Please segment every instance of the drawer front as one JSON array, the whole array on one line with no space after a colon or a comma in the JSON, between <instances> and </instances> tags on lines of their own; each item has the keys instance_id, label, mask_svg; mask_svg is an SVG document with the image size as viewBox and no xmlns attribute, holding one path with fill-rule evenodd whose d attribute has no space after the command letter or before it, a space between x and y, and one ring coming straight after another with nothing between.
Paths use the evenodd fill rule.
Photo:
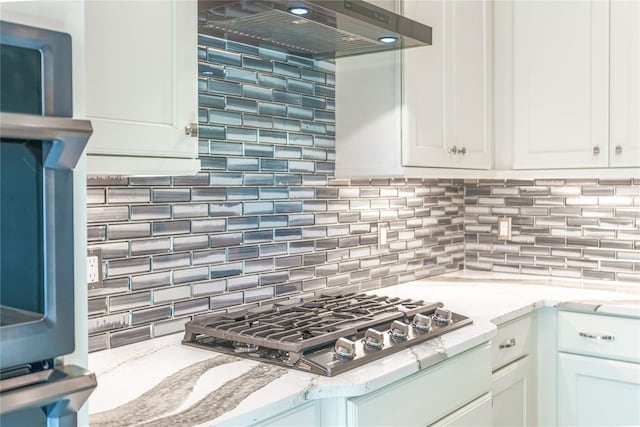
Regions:
<instances>
[{"instance_id":1,"label":"drawer front","mask_svg":"<svg viewBox=\"0 0 640 427\"><path fill-rule=\"evenodd\" d=\"M384 426L423 427L440 419L489 391L491 378L490 365L490 349L487 343L442 362L430 368L375 392L347 400L347 426ZM461 373L464 373L464 387L459 380Z\"/></svg>"},{"instance_id":2,"label":"drawer front","mask_svg":"<svg viewBox=\"0 0 640 427\"><path fill-rule=\"evenodd\" d=\"M560 311L558 315L558 350L561 351L640 363L640 319L636 319Z\"/></svg>"},{"instance_id":3,"label":"drawer front","mask_svg":"<svg viewBox=\"0 0 640 427\"><path fill-rule=\"evenodd\" d=\"M535 327L533 317L529 315L498 326L497 336L492 342L492 370L496 370L521 357L532 353L535 335Z\"/></svg>"}]
</instances>

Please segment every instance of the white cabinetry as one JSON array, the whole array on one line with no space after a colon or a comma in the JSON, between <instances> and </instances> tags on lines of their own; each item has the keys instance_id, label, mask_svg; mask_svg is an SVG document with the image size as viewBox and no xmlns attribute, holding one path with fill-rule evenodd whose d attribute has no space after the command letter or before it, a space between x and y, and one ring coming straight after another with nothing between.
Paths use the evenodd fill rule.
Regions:
<instances>
[{"instance_id":1,"label":"white cabinetry","mask_svg":"<svg viewBox=\"0 0 640 427\"><path fill-rule=\"evenodd\" d=\"M640 6L635 1L546 1L524 0L499 2L495 6L495 79L496 167L504 169L577 169L628 167L633 175L640 163L640 70L638 64L640 53Z\"/></svg>"},{"instance_id":2,"label":"white cabinetry","mask_svg":"<svg viewBox=\"0 0 640 427\"><path fill-rule=\"evenodd\" d=\"M404 51L375 54L337 60L336 85L339 89L336 94L337 145L336 150L336 176L434 176L448 173L429 168L466 168L487 169L491 167L492 127L492 1L435 1L405 0L402 5L405 16L433 27L433 45ZM377 1L377 5L393 9L393 2Z\"/></svg>"},{"instance_id":3,"label":"white cabinetry","mask_svg":"<svg viewBox=\"0 0 640 427\"><path fill-rule=\"evenodd\" d=\"M560 311L558 315L558 393L558 425L595 426L640 425L640 352L640 320L635 319Z\"/></svg>"},{"instance_id":4,"label":"white cabinetry","mask_svg":"<svg viewBox=\"0 0 640 427\"><path fill-rule=\"evenodd\" d=\"M85 5L86 117L92 121L94 133L88 145L88 173L93 174L127 174L158 175L195 173L200 169L197 158L197 139L185 134L185 126L197 122L197 1L160 0L149 2L118 1L88 1Z\"/></svg>"},{"instance_id":5,"label":"white cabinetry","mask_svg":"<svg viewBox=\"0 0 640 427\"><path fill-rule=\"evenodd\" d=\"M610 7L611 20L610 31L610 144L609 150L610 165L616 167L627 167L640 166L640 1L612 1Z\"/></svg>"},{"instance_id":6,"label":"white cabinetry","mask_svg":"<svg viewBox=\"0 0 640 427\"><path fill-rule=\"evenodd\" d=\"M492 126L492 23L493 14L491 1L443 1L404 0L404 15L433 27L433 46L411 49L403 51L403 95L402 116L403 162L404 166L490 169L493 139Z\"/></svg>"},{"instance_id":7,"label":"white cabinetry","mask_svg":"<svg viewBox=\"0 0 640 427\"><path fill-rule=\"evenodd\" d=\"M430 427L484 427L491 425L492 413L492 401L491 396L488 392L487 394L463 407L455 412L433 424Z\"/></svg>"},{"instance_id":8,"label":"white cabinetry","mask_svg":"<svg viewBox=\"0 0 640 427\"><path fill-rule=\"evenodd\" d=\"M265 421L254 424L251 427L298 427L302 426L315 427L321 426L320 402L316 401L313 401L297 407L282 414L277 415Z\"/></svg>"},{"instance_id":9,"label":"white cabinetry","mask_svg":"<svg viewBox=\"0 0 640 427\"><path fill-rule=\"evenodd\" d=\"M493 359L492 392L492 417L494 426L533 426L537 424L536 389L536 324L534 315L529 315L499 326L497 336L492 344Z\"/></svg>"},{"instance_id":10,"label":"white cabinetry","mask_svg":"<svg viewBox=\"0 0 640 427\"><path fill-rule=\"evenodd\" d=\"M491 355L489 344L485 344L434 366L385 388L361 397L354 398L347 400L347 426L388 426L392 425L411 426L424 426L435 422L471 402L489 391ZM464 372L464 387L460 387L459 376L460 372Z\"/></svg>"}]
</instances>

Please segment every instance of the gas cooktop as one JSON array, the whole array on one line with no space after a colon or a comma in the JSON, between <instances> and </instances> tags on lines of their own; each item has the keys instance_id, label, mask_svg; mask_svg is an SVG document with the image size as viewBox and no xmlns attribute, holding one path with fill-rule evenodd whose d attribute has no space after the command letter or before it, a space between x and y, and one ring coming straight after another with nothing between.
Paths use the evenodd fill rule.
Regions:
<instances>
[{"instance_id":1,"label":"gas cooktop","mask_svg":"<svg viewBox=\"0 0 640 427\"><path fill-rule=\"evenodd\" d=\"M432 303L382 296L350 293L334 295L319 295L312 299L282 302L263 306L254 309L201 316L187 323L183 344L209 349L323 375L332 376L470 324L473 320L444 308L441 302Z\"/></svg>"}]
</instances>

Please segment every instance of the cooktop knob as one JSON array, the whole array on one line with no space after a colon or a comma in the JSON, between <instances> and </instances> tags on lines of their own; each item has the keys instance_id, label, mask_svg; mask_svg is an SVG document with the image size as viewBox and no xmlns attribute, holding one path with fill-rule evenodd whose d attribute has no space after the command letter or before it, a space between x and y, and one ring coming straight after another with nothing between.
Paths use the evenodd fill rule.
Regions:
<instances>
[{"instance_id":1,"label":"cooktop knob","mask_svg":"<svg viewBox=\"0 0 640 427\"><path fill-rule=\"evenodd\" d=\"M397 320L392 323L389 332L393 340L399 341L403 341L407 339L409 334L409 325Z\"/></svg>"},{"instance_id":2,"label":"cooktop knob","mask_svg":"<svg viewBox=\"0 0 640 427\"><path fill-rule=\"evenodd\" d=\"M356 355L356 347L355 342L343 337L337 340L334 346L334 353L336 357L343 359L354 359Z\"/></svg>"},{"instance_id":3,"label":"cooktop knob","mask_svg":"<svg viewBox=\"0 0 640 427\"><path fill-rule=\"evenodd\" d=\"M432 316L434 321L437 326L442 327L447 326L452 323L452 319L453 315L451 311L447 309L443 308L437 308Z\"/></svg>"},{"instance_id":4,"label":"cooktop knob","mask_svg":"<svg viewBox=\"0 0 640 427\"><path fill-rule=\"evenodd\" d=\"M383 333L372 328L369 328L365 333L363 341L364 346L368 350L378 350L384 348L384 335Z\"/></svg>"},{"instance_id":5,"label":"cooktop knob","mask_svg":"<svg viewBox=\"0 0 640 427\"><path fill-rule=\"evenodd\" d=\"M419 332L429 332L432 327L432 318L426 315L420 314L419 313L414 316L412 324Z\"/></svg>"}]
</instances>

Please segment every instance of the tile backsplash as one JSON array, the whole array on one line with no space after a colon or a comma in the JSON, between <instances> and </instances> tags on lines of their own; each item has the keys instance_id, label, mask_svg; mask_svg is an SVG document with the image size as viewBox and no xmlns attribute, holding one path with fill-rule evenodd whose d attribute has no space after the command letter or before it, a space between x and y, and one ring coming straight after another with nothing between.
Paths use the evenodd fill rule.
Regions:
<instances>
[{"instance_id":1,"label":"tile backsplash","mask_svg":"<svg viewBox=\"0 0 640 427\"><path fill-rule=\"evenodd\" d=\"M640 180L624 179L609 180L603 179L544 179L540 180L469 180L465 182L464 216L465 220L465 269L573 278L626 281L640 284ZM512 240L500 242L497 237L497 220L503 216L512 217Z\"/></svg>"},{"instance_id":2,"label":"tile backsplash","mask_svg":"<svg viewBox=\"0 0 640 427\"><path fill-rule=\"evenodd\" d=\"M199 152L203 170L196 176L139 178L88 177L88 248L101 248L104 261L104 288L89 291L89 342L91 352L181 331L186 321L199 314L239 306L251 306L336 287L352 290L367 290L461 269L464 258L463 204L464 190L463 180L399 179L338 180L333 178L335 154L335 84L333 63L288 55L282 52L201 36L199 50ZM378 247L378 228L381 223L389 229L387 246Z\"/></svg>"},{"instance_id":3,"label":"tile backsplash","mask_svg":"<svg viewBox=\"0 0 640 427\"><path fill-rule=\"evenodd\" d=\"M195 176L135 178L88 177L88 248L101 248L104 261L104 288L89 291L89 345L92 352L182 331L185 322L200 314L242 306L253 306L338 287L344 290L368 290L461 269L634 282L640 284L640 180L546 180L333 179L335 159L335 68L332 63L293 56L277 50L261 48L199 36L199 152L203 170ZM496 227L499 216L512 217L513 233L510 241L498 241ZM388 227L388 245L378 247L378 227Z\"/></svg>"}]
</instances>

